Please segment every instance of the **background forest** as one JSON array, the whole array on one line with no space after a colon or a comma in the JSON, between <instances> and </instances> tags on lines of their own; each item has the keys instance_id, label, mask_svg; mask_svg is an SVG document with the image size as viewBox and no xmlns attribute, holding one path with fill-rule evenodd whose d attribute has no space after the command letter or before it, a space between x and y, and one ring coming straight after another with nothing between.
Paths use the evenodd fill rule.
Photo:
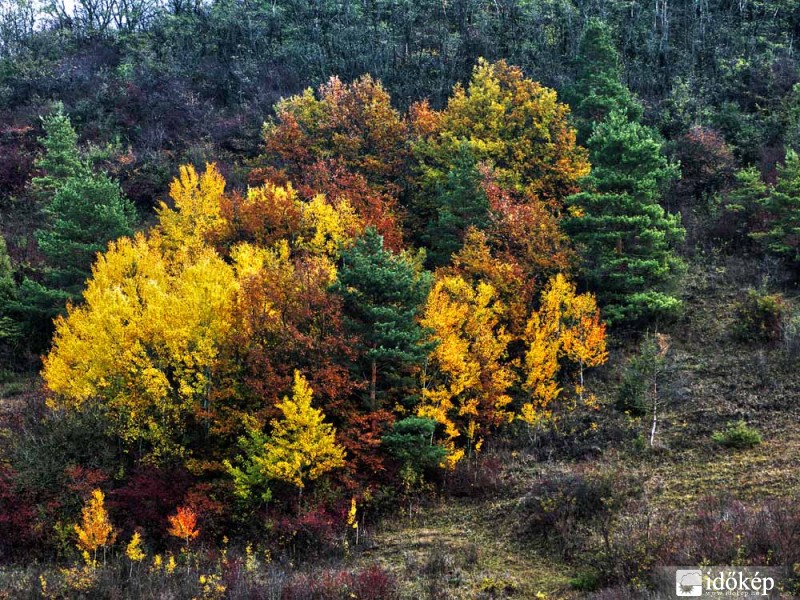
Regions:
<instances>
[{"instance_id":1,"label":"background forest","mask_svg":"<svg viewBox=\"0 0 800 600\"><path fill-rule=\"evenodd\" d=\"M655 597L653 575L660 565L730 564L786 566L781 593L794 598L800 586L798 359L800 352L800 65L794 48L800 31L800 4L794 1L416 0L152 2L146 0L0 1L0 598L592 598L603 600Z\"/></svg>"}]
</instances>

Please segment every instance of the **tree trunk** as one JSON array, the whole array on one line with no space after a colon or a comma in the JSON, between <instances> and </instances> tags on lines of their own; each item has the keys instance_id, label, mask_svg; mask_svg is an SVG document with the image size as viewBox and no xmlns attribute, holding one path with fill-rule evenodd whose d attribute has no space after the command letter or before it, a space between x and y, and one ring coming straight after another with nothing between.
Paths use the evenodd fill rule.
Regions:
<instances>
[{"instance_id":1,"label":"tree trunk","mask_svg":"<svg viewBox=\"0 0 800 600\"><path fill-rule=\"evenodd\" d=\"M303 493L303 487L298 487L298 498L297 513L299 517L301 514L302 497Z\"/></svg>"},{"instance_id":2,"label":"tree trunk","mask_svg":"<svg viewBox=\"0 0 800 600\"><path fill-rule=\"evenodd\" d=\"M657 407L658 403L657 388L657 383L654 379L653 386L653 408L652 423L650 437L650 447L653 448L654 444L654 440L656 432L657 422Z\"/></svg>"},{"instance_id":3,"label":"tree trunk","mask_svg":"<svg viewBox=\"0 0 800 600\"><path fill-rule=\"evenodd\" d=\"M376 410L376 390L377 368L376 360L374 357L371 362L371 370L370 393L370 406L371 410Z\"/></svg>"}]
</instances>

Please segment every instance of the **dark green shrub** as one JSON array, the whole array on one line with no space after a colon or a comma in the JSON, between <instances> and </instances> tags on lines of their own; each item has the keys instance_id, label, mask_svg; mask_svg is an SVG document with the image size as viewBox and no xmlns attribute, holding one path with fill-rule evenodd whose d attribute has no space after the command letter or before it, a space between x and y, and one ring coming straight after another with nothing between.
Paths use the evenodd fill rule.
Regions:
<instances>
[{"instance_id":1,"label":"dark green shrub","mask_svg":"<svg viewBox=\"0 0 800 600\"><path fill-rule=\"evenodd\" d=\"M629 366L623 373L621 384L617 392L616 406L621 411L630 413L633 416L641 416L645 414L646 410L646 381L641 375L635 367Z\"/></svg>"}]
</instances>

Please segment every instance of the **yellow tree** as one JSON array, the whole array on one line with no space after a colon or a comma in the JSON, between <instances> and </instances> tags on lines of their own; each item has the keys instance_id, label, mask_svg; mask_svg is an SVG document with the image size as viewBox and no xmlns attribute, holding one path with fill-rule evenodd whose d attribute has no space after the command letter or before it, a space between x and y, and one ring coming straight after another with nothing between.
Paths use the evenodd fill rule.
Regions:
<instances>
[{"instance_id":1,"label":"yellow tree","mask_svg":"<svg viewBox=\"0 0 800 600\"><path fill-rule=\"evenodd\" d=\"M490 283L482 282L472 285L460 276L442 274L435 283L428 297L421 324L432 331L431 339L438 343L431 354L432 371L423 382L423 399L418 411L419 416L433 419L444 425L449 453L448 462L453 466L463 455L463 450L456 448L455 440L463 434L468 454L481 448L483 434L490 428L514 419L508 390L515 380L513 370L507 361L507 347L511 337L500 323L505 311L504 305L498 300L495 288Z\"/></svg>"},{"instance_id":2,"label":"yellow tree","mask_svg":"<svg viewBox=\"0 0 800 600\"><path fill-rule=\"evenodd\" d=\"M296 243L296 247L318 256L327 256L334 260L338 259L340 249L363 232L364 224L347 200L340 200L335 206L326 200L325 196L317 195L310 202L300 202L301 218L301 233Z\"/></svg>"},{"instance_id":3,"label":"yellow tree","mask_svg":"<svg viewBox=\"0 0 800 600\"><path fill-rule=\"evenodd\" d=\"M147 557L142 547L142 540L141 535L137 530L132 536L126 548L125 553L130 561L129 579L132 577L134 566L142 561Z\"/></svg>"},{"instance_id":4,"label":"yellow tree","mask_svg":"<svg viewBox=\"0 0 800 600\"><path fill-rule=\"evenodd\" d=\"M78 540L76 545L83 551L88 563L88 553L92 553L91 566L96 565L96 555L98 548L102 547L104 552L104 564L105 562L105 549L113 543L116 537L116 533L110 521L104 505L104 494L100 489L94 489L87 504L83 507L81 524L75 524L75 530Z\"/></svg>"},{"instance_id":5,"label":"yellow tree","mask_svg":"<svg viewBox=\"0 0 800 600\"><path fill-rule=\"evenodd\" d=\"M202 174L198 174L192 165L181 166L179 176L170 184L170 197L174 204L174 209L161 202L157 211L159 218L159 241L168 250L185 252L204 247L206 243L215 241L225 231L226 221L222 214L223 199L226 182L214 163L210 163Z\"/></svg>"},{"instance_id":6,"label":"yellow tree","mask_svg":"<svg viewBox=\"0 0 800 600\"><path fill-rule=\"evenodd\" d=\"M427 106L412 109L412 129L422 133L422 139L414 148L425 166L427 175L437 182L444 176L464 143L478 162L486 161L494 166L495 173L504 186L531 194L543 201L559 204L570 194L577 192L579 180L588 174L590 167L586 150L576 145L575 132L568 121L569 107L558 101L556 92L526 78L521 70L502 61L491 63L480 59L474 69L467 89L458 84L454 89L445 109L433 119ZM428 125L422 127L415 122L423 118Z\"/></svg>"},{"instance_id":7,"label":"yellow tree","mask_svg":"<svg viewBox=\"0 0 800 600\"><path fill-rule=\"evenodd\" d=\"M88 403L104 407L114 432L128 442L144 442L150 445L150 457L156 460L185 453L180 439L192 426L193 419L208 411L213 373L219 357L220 345L231 329L230 314L236 288L234 270L209 248L198 249L195 253L168 257L150 240L139 234L134 240L124 238L110 245L108 252L99 258L85 292L83 305L69 307L67 318L58 318L52 352L44 359L43 377L52 394L49 400L51 407L77 409Z\"/></svg>"},{"instance_id":8,"label":"yellow tree","mask_svg":"<svg viewBox=\"0 0 800 600\"><path fill-rule=\"evenodd\" d=\"M533 427L551 415L550 405L559 395L561 391L556 378L559 370L559 356L560 342L558 333L558 322L549 319L547 315L540 312L534 312L529 319L525 333L527 348L524 359L526 377L523 387L530 395L530 399L521 406L520 418Z\"/></svg>"},{"instance_id":9,"label":"yellow tree","mask_svg":"<svg viewBox=\"0 0 800 600\"><path fill-rule=\"evenodd\" d=\"M590 294L573 295L568 305L564 317L567 326L563 336L562 345L564 354L571 361L579 364L579 376L578 393L580 401L584 401L584 369L601 365L607 361L608 357L606 346L606 325L601 321L600 314L595 297Z\"/></svg>"},{"instance_id":10,"label":"yellow tree","mask_svg":"<svg viewBox=\"0 0 800 600\"><path fill-rule=\"evenodd\" d=\"M242 461L242 467L236 467L226 461L226 469L234 477L235 485L240 496L249 497L252 488L266 485L271 479L293 484L298 490L298 500L302 501L302 493L307 481L313 481L333 469L345 466L345 452L343 447L336 442L336 432L332 425L325 422L325 414L312 406L313 392L307 381L299 371L295 371L292 398L286 397L276 405L283 415L281 419L273 419L271 435L266 439L258 430L251 430L249 439L240 439L240 445L246 454ZM261 498L271 497L268 493Z\"/></svg>"},{"instance_id":11,"label":"yellow tree","mask_svg":"<svg viewBox=\"0 0 800 600\"><path fill-rule=\"evenodd\" d=\"M594 296L590 294L577 294L575 286L560 274L550 280L541 295L540 308L532 313L526 328L525 337L527 348L525 355L526 378L523 388L531 394L530 401L523 404L520 415L521 419L530 425L535 425L551 415L550 405L561 393L557 378L561 367L560 359L564 358L579 364L580 383L577 389L579 396L583 401L583 372L585 367L603 364L607 359L605 339L605 325L601 323L599 313Z\"/></svg>"},{"instance_id":12,"label":"yellow tree","mask_svg":"<svg viewBox=\"0 0 800 600\"><path fill-rule=\"evenodd\" d=\"M306 480L314 480L330 470L344 466L344 449L336 443L335 430L332 425L324 421L325 417L322 411L312 406L313 391L300 372L296 370L292 398L286 397L277 405L284 417L272 421L272 433L265 446L265 469L269 478L283 481L293 484L302 492Z\"/></svg>"},{"instance_id":13,"label":"yellow tree","mask_svg":"<svg viewBox=\"0 0 800 600\"><path fill-rule=\"evenodd\" d=\"M143 446L152 460L185 454L185 440L207 435L213 425L213 390L221 354L232 328L232 311L238 289L237 266L225 261L210 244L225 235L227 222L223 214L225 180L213 164L199 175L192 166L183 166L169 189L174 208L161 204L158 224L148 236L141 234L110 243L108 251L97 259L81 305L68 308L67 316L57 320L52 352L44 359L43 377L51 395L48 401L52 407L78 410L87 403L102 406L115 433L125 441Z\"/></svg>"}]
</instances>

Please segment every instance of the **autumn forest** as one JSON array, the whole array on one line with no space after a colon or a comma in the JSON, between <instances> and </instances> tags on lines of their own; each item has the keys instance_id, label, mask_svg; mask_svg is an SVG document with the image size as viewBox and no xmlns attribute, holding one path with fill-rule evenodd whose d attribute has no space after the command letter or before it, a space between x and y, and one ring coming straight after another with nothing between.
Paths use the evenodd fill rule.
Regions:
<instances>
[{"instance_id":1,"label":"autumn forest","mask_svg":"<svg viewBox=\"0 0 800 600\"><path fill-rule=\"evenodd\" d=\"M796 398L800 388L800 59L793 49L800 32L800 8L794 0L630 3L619 0L383 1L109 1L0 1L0 598L508 599L661 599L657 573L667 565L745 565L787 569L776 593L790 599L800 590L800 434Z\"/></svg>"}]
</instances>

